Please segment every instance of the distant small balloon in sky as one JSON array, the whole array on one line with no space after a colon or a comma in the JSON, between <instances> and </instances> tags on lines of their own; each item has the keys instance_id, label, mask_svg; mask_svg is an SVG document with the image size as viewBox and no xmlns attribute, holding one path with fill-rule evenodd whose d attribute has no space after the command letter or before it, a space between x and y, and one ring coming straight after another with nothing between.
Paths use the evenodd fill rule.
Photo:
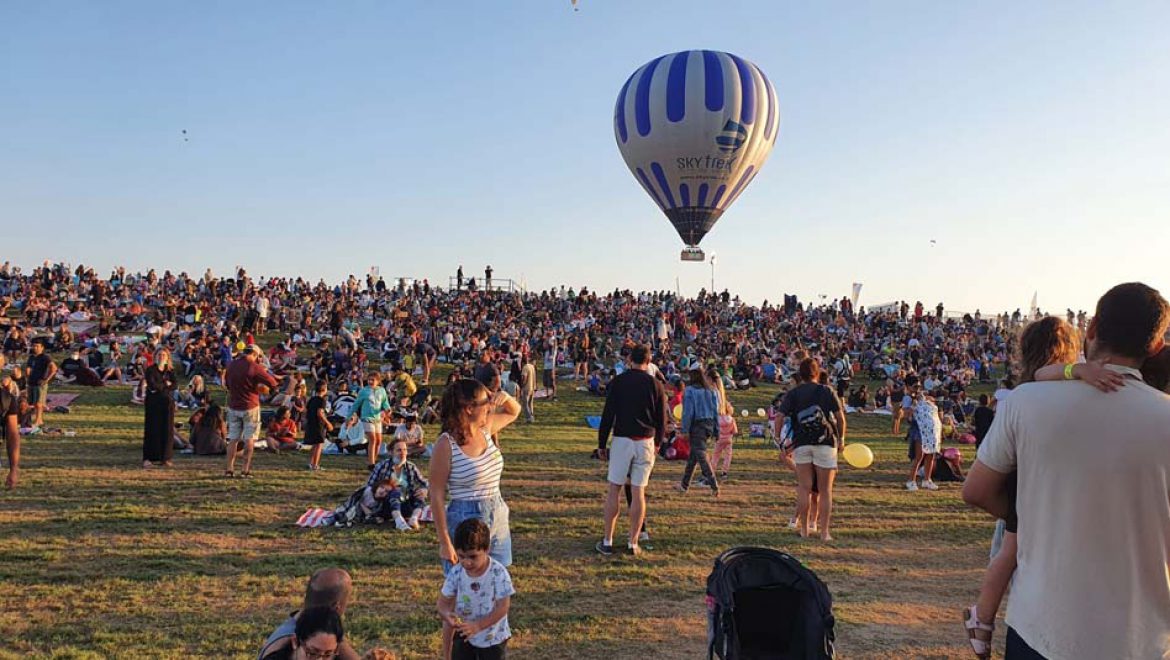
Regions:
<instances>
[{"instance_id":1,"label":"distant small balloon in sky","mask_svg":"<svg viewBox=\"0 0 1170 660\"><path fill-rule=\"evenodd\" d=\"M181 131L183 136L184 142L188 142L189 141L187 131L188 130L184 129Z\"/></svg>"},{"instance_id":2,"label":"distant small balloon in sky","mask_svg":"<svg viewBox=\"0 0 1170 660\"><path fill-rule=\"evenodd\" d=\"M930 242L930 243L933 248L936 244L936 239L931 239Z\"/></svg>"}]
</instances>

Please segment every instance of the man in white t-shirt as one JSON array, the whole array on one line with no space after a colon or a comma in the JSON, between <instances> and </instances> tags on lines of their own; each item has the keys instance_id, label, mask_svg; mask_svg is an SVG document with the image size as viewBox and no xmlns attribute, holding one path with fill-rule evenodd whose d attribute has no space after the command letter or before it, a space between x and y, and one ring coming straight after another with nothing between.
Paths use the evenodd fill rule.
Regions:
<instances>
[{"instance_id":1,"label":"man in white t-shirt","mask_svg":"<svg viewBox=\"0 0 1170 660\"><path fill-rule=\"evenodd\" d=\"M1050 660L1083 659L1170 658L1170 397L1142 383L1139 370L1145 359L1161 350L1170 317L1170 307L1157 291L1139 283L1115 286L1101 298L1087 334L1087 356L1127 376L1126 384L1116 393L1103 393L1082 382L1042 382L1020 385L1001 403L962 492L965 501L1004 519L1013 507L1005 488L1010 472L1019 474L1015 510L1020 521L1016 570L1008 610L1007 660L1046 658Z\"/></svg>"}]
</instances>

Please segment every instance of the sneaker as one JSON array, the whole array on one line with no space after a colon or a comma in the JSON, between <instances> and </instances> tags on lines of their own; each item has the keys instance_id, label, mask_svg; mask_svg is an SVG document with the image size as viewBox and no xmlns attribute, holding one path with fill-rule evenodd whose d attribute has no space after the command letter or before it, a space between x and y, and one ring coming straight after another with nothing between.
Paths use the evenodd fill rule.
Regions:
<instances>
[{"instance_id":1,"label":"sneaker","mask_svg":"<svg viewBox=\"0 0 1170 660\"><path fill-rule=\"evenodd\" d=\"M720 473L719 478L721 481L725 481L728 479L729 473L725 471L724 471Z\"/></svg>"},{"instance_id":2,"label":"sneaker","mask_svg":"<svg viewBox=\"0 0 1170 660\"><path fill-rule=\"evenodd\" d=\"M611 556L614 552L612 544L605 544L604 540L598 542L595 546L595 550L600 554L607 556Z\"/></svg>"},{"instance_id":3,"label":"sneaker","mask_svg":"<svg viewBox=\"0 0 1170 660\"><path fill-rule=\"evenodd\" d=\"M681 493L686 493L688 490L688 488L684 486L680 483L673 485L674 490Z\"/></svg>"},{"instance_id":4,"label":"sneaker","mask_svg":"<svg viewBox=\"0 0 1170 660\"><path fill-rule=\"evenodd\" d=\"M642 531L639 535L638 539L639 543L648 542L652 539L647 531Z\"/></svg>"},{"instance_id":5,"label":"sneaker","mask_svg":"<svg viewBox=\"0 0 1170 660\"><path fill-rule=\"evenodd\" d=\"M797 529L798 527L798 523L796 519L792 517L787 524L787 528L790 529Z\"/></svg>"},{"instance_id":6,"label":"sneaker","mask_svg":"<svg viewBox=\"0 0 1170 660\"><path fill-rule=\"evenodd\" d=\"M938 491L938 486L931 480L927 480L922 483L922 488L931 491Z\"/></svg>"},{"instance_id":7,"label":"sneaker","mask_svg":"<svg viewBox=\"0 0 1170 660\"><path fill-rule=\"evenodd\" d=\"M914 481L907 481L906 484L906 489L911 492L919 490L918 484Z\"/></svg>"},{"instance_id":8,"label":"sneaker","mask_svg":"<svg viewBox=\"0 0 1170 660\"><path fill-rule=\"evenodd\" d=\"M395 523L397 530L402 531L413 531L411 525L403 519L399 519Z\"/></svg>"}]
</instances>

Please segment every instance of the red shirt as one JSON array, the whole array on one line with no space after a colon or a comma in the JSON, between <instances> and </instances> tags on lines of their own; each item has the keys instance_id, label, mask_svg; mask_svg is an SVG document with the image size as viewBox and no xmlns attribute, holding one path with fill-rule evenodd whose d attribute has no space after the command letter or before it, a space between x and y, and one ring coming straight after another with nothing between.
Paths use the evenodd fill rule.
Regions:
<instances>
[{"instance_id":1,"label":"red shirt","mask_svg":"<svg viewBox=\"0 0 1170 660\"><path fill-rule=\"evenodd\" d=\"M225 384L229 392L228 406L231 410L245 411L260 407L259 392L257 388L261 385L266 385L271 388L278 385L277 381L258 363L249 360L244 357L237 357L228 366L225 373Z\"/></svg>"}]
</instances>

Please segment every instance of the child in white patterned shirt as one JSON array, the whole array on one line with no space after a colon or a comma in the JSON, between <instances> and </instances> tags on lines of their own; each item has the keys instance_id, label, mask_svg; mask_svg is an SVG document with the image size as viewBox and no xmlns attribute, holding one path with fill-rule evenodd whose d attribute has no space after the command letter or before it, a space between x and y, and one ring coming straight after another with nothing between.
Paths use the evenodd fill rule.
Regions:
<instances>
[{"instance_id":1,"label":"child in white patterned shirt","mask_svg":"<svg viewBox=\"0 0 1170 660\"><path fill-rule=\"evenodd\" d=\"M451 660L496 660L506 658L506 644L511 635L507 618L511 595L515 594L507 568L488 555L490 547L490 530L481 519L471 518L459 524L455 531L453 542L459 561L446 577L438 603L439 614L456 632L451 648Z\"/></svg>"}]
</instances>

